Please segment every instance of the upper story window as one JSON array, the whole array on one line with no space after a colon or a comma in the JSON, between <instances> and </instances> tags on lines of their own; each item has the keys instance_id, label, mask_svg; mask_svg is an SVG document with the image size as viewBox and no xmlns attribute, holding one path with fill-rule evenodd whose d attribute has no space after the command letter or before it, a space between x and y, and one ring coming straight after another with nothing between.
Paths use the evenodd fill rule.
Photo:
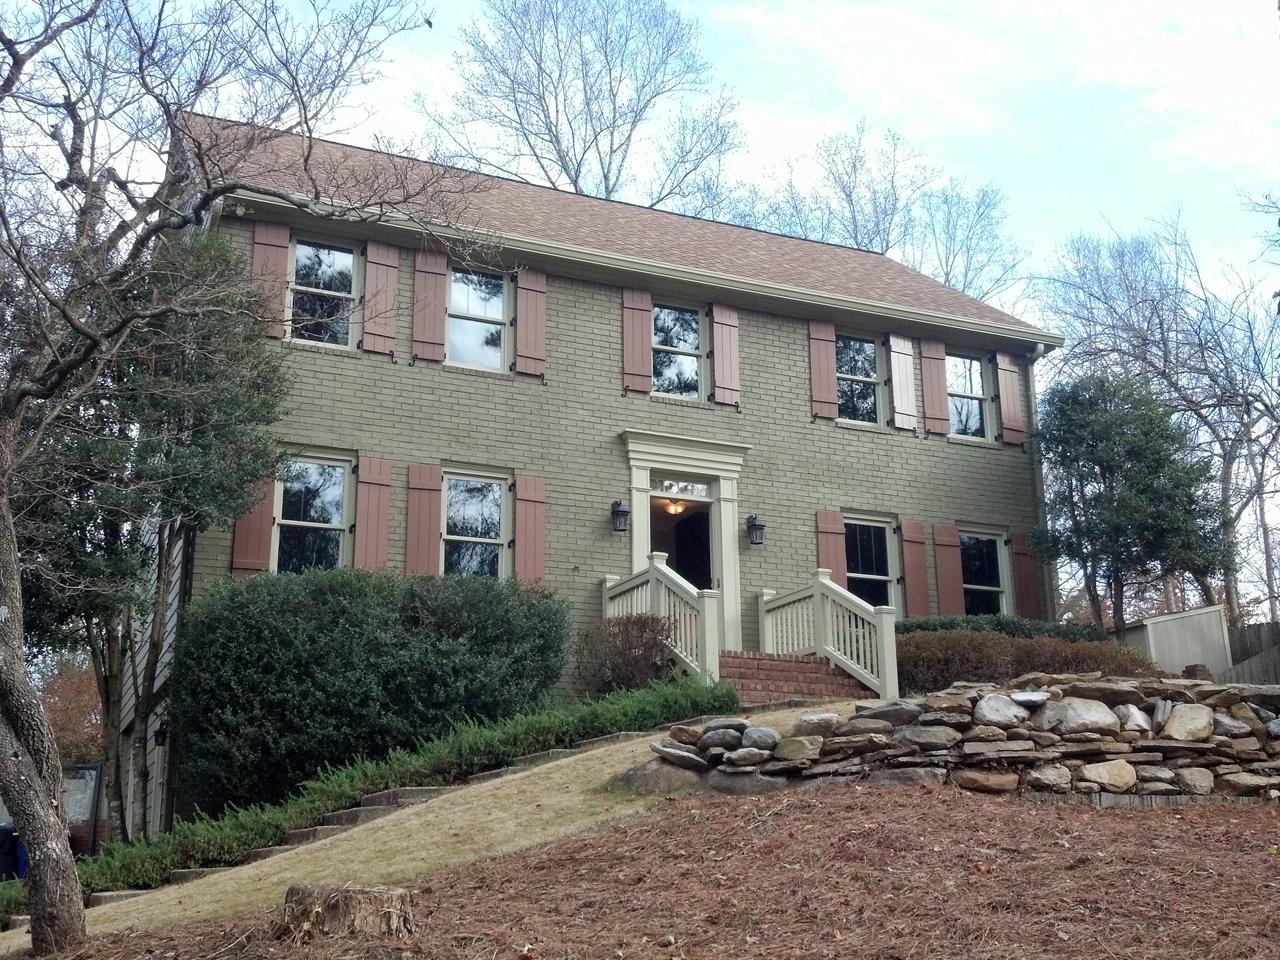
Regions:
<instances>
[{"instance_id":1,"label":"upper story window","mask_svg":"<svg viewBox=\"0 0 1280 960\"><path fill-rule=\"evenodd\" d=\"M296 239L293 245L293 278L290 284L289 338L296 340L346 347L352 343L351 325L357 299L356 252L350 247L301 239Z\"/></svg>"},{"instance_id":2,"label":"upper story window","mask_svg":"<svg viewBox=\"0 0 1280 960\"><path fill-rule=\"evenodd\" d=\"M508 493L508 480L494 477L445 474L443 541L443 570L447 574L499 577L507 573L507 536L510 508Z\"/></svg>"},{"instance_id":3,"label":"upper story window","mask_svg":"<svg viewBox=\"0 0 1280 960\"><path fill-rule=\"evenodd\" d=\"M695 400L701 398L706 354L706 339L702 313L697 310L673 306L655 305L653 309L653 392Z\"/></svg>"},{"instance_id":4,"label":"upper story window","mask_svg":"<svg viewBox=\"0 0 1280 960\"><path fill-rule=\"evenodd\" d=\"M1007 567L1001 538L997 536L961 532L960 539L962 578L965 612L967 616L998 614L1004 611L1007 576Z\"/></svg>"},{"instance_id":5,"label":"upper story window","mask_svg":"<svg viewBox=\"0 0 1280 960\"><path fill-rule=\"evenodd\" d=\"M864 521L846 521L845 526L845 547L848 591L873 606L895 606L895 583L897 572L896 544L890 533L889 524Z\"/></svg>"},{"instance_id":6,"label":"upper story window","mask_svg":"<svg viewBox=\"0 0 1280 960\"><path fill-rule=\"evenodd\" d=\"M875 340L839 335L836 340L836 360L838 415L840 419L873 423L878 423L880 373L879 368L879 353Z\"/></svg>"},{"instance_id":7,"label":"upper story window","mask_svg":"<svg viewBox=\"0 0 1280 960\"><path fill-rule=\"evenodd\" d=\"M986 365L976 357L947 353L946 367L948 398L950 418L950 431L951 435L988 438L988 418L986 406Z\"/></svg>"},{"instance_id":8,"label":"upper story window","mask_svg":"<svg viewBox=\"0 0 1280 960\"><path fill-rule=\"evenodd\" d=\"M507 370L507 286L506 279L498 274L455 268L450 271L449 298L445 354L446 362L494 370Z\"/></svg>"},{"instance_id":9,"label":"upper story window","mask_svg":"<svg viewBox=\"0 0 1280 960\"><path fill-rule=\"evenodd\" d=\"M279 499L276 508L274 568L277 572L298 573L311 568L335 568L347 564L351 462L307 457L291 460L287 465L284 477L277 485Z\"/></svg>"}]
</instances>

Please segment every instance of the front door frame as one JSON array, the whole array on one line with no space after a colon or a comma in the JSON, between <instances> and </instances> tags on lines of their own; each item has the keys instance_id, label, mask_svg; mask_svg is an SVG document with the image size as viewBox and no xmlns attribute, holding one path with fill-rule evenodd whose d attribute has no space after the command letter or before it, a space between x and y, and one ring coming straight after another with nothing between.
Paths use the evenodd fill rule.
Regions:
<instances>
[{"instance_id":1,"label":"front door frame","mask_svg":"<svg viewBox=\"0 0 1280 960\"><path fill-rule=\"evenodd\" d=\"M647 568L650 543L650 510L652 472L688 475L707 479L712 492L711 511L711 556L713 581L721 596L721 635L724 650L742 650L741 610L742 606L739 558L738 483L749 445L706 440L673 434L628 429L621 432L628 458L630 471L632 538L632 573Z\"/></svg>"}]
</instances>

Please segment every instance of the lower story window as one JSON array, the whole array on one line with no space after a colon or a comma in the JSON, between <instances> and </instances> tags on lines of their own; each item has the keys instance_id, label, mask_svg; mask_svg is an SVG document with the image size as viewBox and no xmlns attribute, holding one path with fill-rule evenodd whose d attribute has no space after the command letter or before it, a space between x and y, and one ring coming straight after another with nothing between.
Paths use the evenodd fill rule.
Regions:
<instances>
[{"instance_id":1,"label":"lower story window","mask_svg":"<svg viewBox=\"0 0 1280 960\"><path fill-rule=\"evenodd\" d=\"M850 521L845 523L845 545L848 591L873 606L894 606L893 585L895 558L891 555L893 543L887 524Z\"/></svg>"},{"instance_id":2,"label":"lower story window","mask_svg":"<svg viewBox=\"0 0 1280 960\"><path fill-rule=\"evenodd\" d=\"M972 616L1003 613L1004 607L1004 577L1000 538L993 536L962 533L960 537L962 576L965 611L966 616Z\"/></svg>"},{"instance_id":3,"label":"lower story window","mask_svg":"<svg viewBox=\"0 0 1280 960\"><path fill-rule=\"evenodd\" d=\"M443 569L446 574L498 577L504 574L506 565L507 495L508 481L498 478L458 475L445 475Z\"/></svg>"},{"instance_id":4,"label":"lower story window","mask_svg":"<svg viewBox=\"0 0 1280 960\"><path fill-rule=\"evenodd\" d=\"M277 511L275 568L277 572L297 573L314 568L336 568L344 564L348 526L348 480L351 470L351 463L309 458L297 458L288 462L280 487L280 503Z\"/></svg>"}]
</instances>

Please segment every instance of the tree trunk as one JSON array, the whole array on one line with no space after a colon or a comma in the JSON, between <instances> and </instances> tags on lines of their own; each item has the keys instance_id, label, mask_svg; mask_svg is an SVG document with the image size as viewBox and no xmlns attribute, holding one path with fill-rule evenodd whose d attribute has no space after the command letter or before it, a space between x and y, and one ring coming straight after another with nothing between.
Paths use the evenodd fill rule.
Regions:
<instances>
[{"instance_id":1,"label":"tree trunk","mask_svg":"<svg viewBox=\"0 0 1280 960\"><path fill-rule=\"evenodd\" d=\"M120 743L121 725L121 691L118 666L119 659L118 644L112 642L114 635L111 630L101 629L92 617L85 617L86 639L97 681L103 730L104 772L109 838L116 842L124 842L129 839L126 825Z\"/></svg>"},{"instance_id":2,"label":"tree trunk","mask_svg":"<svg viewBox=\"0 0 1280 960\"><path fill-rule=\"evenodd\" d=\"M61 803L62 773L57 747L38 695L26 670L19 553L9 494L17 429L17 415L0 419L0 796L8 809L27 852L32 946L38 956L82 943L86 936L82 896Z\"/></svg>"},{"instance_id":3,"label":"tree trunk","mask_svg":"<svg viewBox=\"0 0 1280 960\"><path fill-rule=\"evenodd\" d=\"M1240 605L1237 570L1239 555L1239 546L1237 540L1237 521L1233 511L1232 482L1234 475L1236 459L1235 455L1223 455L1223 471L1220 488L1220 498L1223 520L1223 537L1227 547L1227 565L1223 572L1223 599L1229 626L1233 629L1239 628L1244 623Z\"/></svg>"},{"instance_id":4,"label":"tree trunk","mask_svg":"<svg viewBox=\"0 0 1280 960\"><path fill-rule=\"evenodd\" d=\"M154 690L159 659L164 641L168 600L174 568L173 553L177 521L166 520L158 524L156 538L156 574L150 626L147 633L142 681L135 685L136 695L131 743L133 773L135 778L135 800L132 811L131 835L135 841L149 839L148 809L150 800L150 769L148 759L148 726L154 703ZM130 671L136 671L136 662L130 662Z\"/></svg>"},{"instance_id":5,"label":"tree trunk","mask_svg":"<svg viewBox=\"0 0 1280 960\"><path fill-rule=\"evenodd\" d=\"M1280 599L1277 595L1276 566L1270 527L1266 515L1266 496L1265 459L1260 465L1256 451L1251 443L1248 450L1250 466L1254 477L1255 488L1254 492L1256 517L1260 532L1263 550L1265 588L1267 593L1269 620L1274 623L1280 620Z\"/></svg>"},{"instance_id":6,"label":"tree trunk","mask_svg":"<svg viewBox=\"0 0 1280 960\"><path fill-rule=\"evenodd\" d=\"M1105 619L1102 601L1097 580L1097 572L1092 564L1087 564L1084 570L1084 586L1094 623L1100 628L1105 628Z\"/></svg>"},{"instance_id":7,"label":"tree trunk","mask_svg":"<svg viewBox=\"0 0 1280 960\"><path fill-rule=\"evenodd\" d=\"M1125 620L1124 607L1124 581L1119 577L1112 577L1110 583L1113 629L1117 641L1122 639L1127 625Z\"/></svg>"}]
</instances>

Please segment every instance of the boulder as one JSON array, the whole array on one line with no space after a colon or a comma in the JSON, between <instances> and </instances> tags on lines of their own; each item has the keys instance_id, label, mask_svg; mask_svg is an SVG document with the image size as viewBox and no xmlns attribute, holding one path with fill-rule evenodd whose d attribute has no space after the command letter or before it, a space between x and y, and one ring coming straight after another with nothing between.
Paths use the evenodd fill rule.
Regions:
<instances>
[{"instance_id":1,"label":"boulder","mask_svg":"<svg viewBox=\"0 0 1280 960\"><path fill-rule=\"evenodd\" d=\"M892 734L895 725L885 720L867 718L863 716L857 716L838 726L833 732L833 736L853 736L865 734Z\"/></svg>"},{"instance_id":2,"label":"boulder","mask_svg":"<svg viewBox=\"0 0 1280 960\"><path fill-rule=\"evenodd\" d=\"M948 726L932 726L912 725L898 729L893 736L895 741L913 746L922 751L941 750L949 749L961 740L961 733Z\"/></svg>"},{"instance_id":3,"label":"boulder","mask_svg":"<svg viewBox=\"0 0 1280 960\"><path fill-rule=\"evenodd\" d=\"M1155 781L1149 781L1145 782L1141 782L1137 785L1136 792L1138 795L1149 796L1154 796L1177 795L1181 792L1177 786L1171 783Z\"/></svg>"},{"instance_id":4,"label":"boulder","mask_svg":"<svg viewBox=\"0 0 1280 960\"><path fill-rule=\"evenodd\" d=\"M1104 740L1103 734L1094 732L1082 732L1078 733L1067 733L1062 736L1063 741L1069 743L1086 743L1097 744Z\"/></svg>"},{"instance_id":5,"label":"boulder","mask_svg":"<svg viewBox=\"0 0 1280 960\"><path fill-rule=\"evenodd\" d=\"M887 721L895 727L911 724L924 712L919 706L903 701L899 701L892 703L857 710L855 719L877 719Z\"/></svg>"},{"instance_id":6,"label":"boulder","mask_svg":"<svg viewBox=\"0 0 1280 960\"><path fill-rule=\"evenodd\" d=\"M1064 696L1099 701L1110 707L1114 707L1122 704L1141 705L1147 698L1135 683L1103 680L1070 683L1063 687Z\"/></svg>"},{"instance_id":7,"label":"boulder","mask_svg":"<svg viewBox=\"0 0 1280 960\"><path fill-rule=\"evenodd\" d=\"M989 742L1006 740L1008 736L1005 731L995 726L984 726L974 726L963 734L962 740L966 742Z\"/></svg>"},{"instance_id":8,"label":"boulder","mask_svg":"<svg viewBox=\"0 0 1280 960\"><path fill-rule=\"evenodd\" d=\"M1137 783L1137 776L1133 766L1124 760L1118 759L1096 763L1087 764L1080 768L1079 774L1082 779L1098 784L1103 790L1112 793L1125 793Z\"/></svg>"},{"instance_id":9,"label":"boulder","mask_svg":"<svg viewBox=\"0 0 1280 960\"><path fill-rule=\"evenodd\" d=\"M682 768L655 758L632 767L619 776L619 784L642 794L664 796L689 795L706 792L707 787L701 775L692 769Z\"/></svg>"},{"instance_id":10,"label":"boulder","mask_svg":"<svg viewBox=\"0 0 1280 960\"><path fill-rule=\"evenodd\" d=\"M974 708L972 700L967 696L951 694L933 694L925 699L923 703L924 711L929 712L956 713L971 714Z\"/></svg>"},{"instance_id":11,"label":"boulder","mask_svg":"<svg viewBox=\"0 0 1280 960\"><path fill-rule=\"evenodd\" d=\"M728 765L739 767L756 766L772 758L771 751L754 748L741 748L724 753L723 762Z\"/></svg>"},{"instance_id":12,"label":"boulder","mask_svg":"<svg viewBox=\"0 0 1280 960\"><path fill-rule=\"evenodd\" d=\"M821 749L822 756L841 754L847 756L861 754L884 749L890 745L890 738L883 734L877 733L843 737L832 737L824 739Z\"/></svg>"},{"instance_id":13,"label":"boulder","mask_svg":"<svg viewBox=\"0 0 1280 960\"><path fill-rule=\"evenodd\" d=\"M702 729L704 734L713 730L726 729L734 730L740 733L744 731L751 725L748 720L741 718L734 718L722 717L713 719L704 724Z\"/></svg>"},{"instance_id":14,"label":"boulder","mask_svg":"<svg viewBox=\"0 0 1280 960\"><path fill-rule=\"evenodd\" d=\"M1264 724L1269 723L1277 718L1277 714L1256 703L1247 703L1246 705L1251 712Z\"/></svg>"},{"instance_id":15,"label":"boulder","mask_svg":"<svg viewBox=\"0 0 1280 960\"><path fill-rule=\"evenodd\" d=\"M831 735L835 728L841 724L841 717L834 713L824 713L803 715L796 721L791 732L791 737L801 737L814 736L825 737Z\"/></svg>"},{"instance_id":16,"label":"boulder","mask_svg":"<svg viewBox=\"0 0 1280 960\"><path fill-rule=\"evenodd\" d=\"M718 793L740 796L754 796L786 789L788 781L782 777L763 775L755 771L740 773L727 773L723 768L718 768L707 775L706 785Z\"/></svg>"},{"instance_id":17,"label":"boulder","mask_svg":"<svg viewBox=\"0 0 1280 960\"><path fill-rule=\"evenodd\" d=\"M1212 709L1201 704L1175 704L1160 731L1161 738L1171 740L1194 741L1205 741L1213 733L1214 715Z\"/></svg>"},{"instance_id":18,"label":"boulder","mask_svg":"<svg viewBox=\"0 0 1280 960\"><path fill-rule=\"evenodd\" d=\"M819 758L823 740L822 736L811 735L798 737L785 738L779 741L773 752L774 758L780 760L815 760Z\"/></svg>"},{"instance_id":19,"label":"boulder","mask_svg":"<svg viewBox=\"0 0 1280 960\"><path fill-rule=\"evenodd\" d=\"M1215 791L1230 796L1247 796L1257 794L1269 788L1280 786L1280 776L1269 776L1248 772L1239 772L1218 776L1215 781Z\"/></svg>"},{"instance_id":20,"label":"boulder","mask_svg":"<svg viewBox=\"0 0 1280 960\"><path fill-rule=\"evenodd\" d=\"M952 727L961 731L973 725L972 717L966 713L933 711L929 711L922 714L915 722L919 725L939 725Z\"/></svg>"},{"instance_id":21,"label":"boulder","mask_svg":"<svg viewBox=\"0 0 1280 960\"><path fill-rule=\"evenodd\" d=\"M697 743L697 750L705 752L713 748L721 748L727 751L737 750L741 745L742 733L738 730L727 728L718 728L704 733Z\"/></svg>"},{"instance_id":22,"label":"boulder","mask_svg":"<svg viewBox=\"0 0 1280 960\"><path fill-rule=\"evenodd\" d=\"M1163 766L1144 764L1134 766L1136 773L1140 782L1150 782L1173 783L1176 779L1173 771Z\"/></svg>"},{"instance_id":23,"label":"boulder","mask_svg":"<svg viewBox=\"0 0 1280 960\"><path fill-rule=\"evenodd\" d=\"M1029 768L1026 773L1025 785L1030 789L1057 792L1065 792L1070 788L1072 777L1071 770L1061 764L1053 763Z\"/></svg>"},{"instance_id":24,"label":"boulder","mask_svg":"<svg viewBox=\"0 0 1280 960\"><path fill-rule=\"evenodd\" d=\"M689 745L696 745L703 734L697 727L686 725L677 724L669 728L667 732L670 739L682 744Z\"/></svg>"},{"instance_id":25,"label":"boulder","mask_svg":"<svg viewBox=\"0 0 1280 960\"><path fill-rule=\"evenodd\" d=\"M1257 716L1249 705L1242 702L1231 706L1228 710L1231 717L1249 727L1251 734L1261 740L1267 737L1265 723Z\"/></svg>"},{"instance_id":26,"label":"boulder","mask_svg":"<svg viewBox=\"0 0 1280 960\"><path fill-rule=\"evenodd\" d=\"M1207 796L1212 792L1215 778L1213 772L1207 769L1199 767L1182 767L1174 771L1174 781L1185 793L1201 796Z\"/></svg>"},{"instance_id":27,"label":"boulder","mask_svg":"<svg viewBox=\"0 0 1280 960\"><path fill-rule=\"evenodd\" d=\"M1028 720L1031 713L1008 696L995 694L981 698L973 709L973 723L1004 728L1013 728Z\"/></svg>"},{"instance_id":28,"label":"boulder","mask_svg":"<svg viewBox=\"0 0 1280 960\"><path fill-rule=\"evenodd\" d=\"M1031 741L1009 741L967 742L961 743L961 750L964 757L990 755L1011 752L1023 752L1035 750L1035 744Z\"/></svg>"},{"instance_id":29,"label":"boulder","mask_svg":"<svg viewBox=\"0 0 1280 960\"><path fill-rule=\"evenodd\" d=\"M947 771L940 767L916 767L912 768L893 768L872 771L866 778L865 784L875 786L941 786L945 780Z\"/></svg>"},{"instance_id":30,"label":"boulder","mask_svg":"<svg viewBox=\"0 0 1280 960\"><path fill-rule=\"evenodd\" d=\"M1033 729L1057 733L1061 735L1088 732L1107 733L1118 732L1120 728L1119 720L1109 707L1099 701L1070 697L1065 697L1060 701L1046 703L1031 719Z\"/></svg>"},{"instance_id":31,"label":"boulder","mask_svg":"<svg viewBox=\"0 0 1280 960\"><path fill-rule=\"evenodd\" d=\"M1192 691L1196 700L1211 707L1228 707L1238 702L1246 701L1251 704L1273 709L1280 707L1280 684L1267 685L1255 684L1207 684L1196 688Z\"/></svg>"},{"instance_id":32,"label":"boulder","mask_svg":"<svg viewBox=\"0 0 1280 960\"><path fill-rule=\"evenodd\" d=\"M669 746L674 741L665 741L660 743L655 742L650 744L651 750L664 760L683 768L701 772L708 768L707 762L700 756L695 753Z\"/></svg>"},{"instance_id":33,"label":"boulder","mask_svg":"<svg viewBox=\"0 0 1280 960\"><path fill-rule=\"evenodd\" d=\"M1029 710L1035 710L1042 706L1051 699L1051 695L1046 691L1032 690L1024 690L1011 693L1009 697L1017 704Z\"/></svg>"},{"instance_id":34,"label":"boulder","mask_svg":"<svg viewBox=\"0 0 1280 960\"><path fill-rule=\"evenodd\" d=\"M1095 794L1100 793L1102 788L1096 783L1084 780L1078 780L1073 783L1072 790L1081 794Z\"/></svg>"},{"instance_id":35,"label":"boulder","mask_svg":"<svg viewBox=\"0 0 1280 960\"><path fill-rule=\"evenodd\" d=\"M741 748L752 748L771 751L781 739L780 734L772 728L752 726L742 733L741 742Z\"/></svg>"},{"instance_id":36,"label":"boulder","mask_svg":"<svg viewBox=\"0 0 1280 960\"><path fill-rule=\"evenodd\" d=\"M1137 706L1125 703L1114 706L1113 711L1120 722L1122 731L1142 733L1148 733L1152 731L1151 721L1147 714Z\"/></svg>"},{"instance_id":37,"label":"boulder","mask_svg":"<svg viewBox=\"0 0 1280 960\"><path fill-rule=\"evenodd\" d=\"M1055 734L1043 731L1036 731L1032 730L1025 733L1026 739L1031 739L1039 748L1049 747L1054 745L1060 743L1062 738Z\"/></svg>"},{"instance_id":38,"label":"boulder","mask_svg":"<svg viewBox=\"0 0 1280 960\"><path fill-rule=\"evenodd\" d=\"M807 760L794 761L782 760L771 760L760 764L759 772L766 775L794 773L804 771L810 767L812 762Z\"/></svg>"},{"instance_id":39,"label":"boulder","mask_svg":"<svg viewBox=\"0 0 1280 960\"><path fill-rule=\"evenodd\" d=\"M953 784L967 790L989 793L1004 793L1016 790L1019 784L1018 774L1013 772L1003 772L975 769L960 769L952 771L951 778Z\"/></svg>"},{"instance_id":40,"label":"boulder","mask_svg":"<svg viewBox=\"0 0 1280 960\"><path fill-rule=\"evenodd\" d=\"M1022 675L1010 681L1009 686L1019 688L1031 686L1042 688L1065 685L1070 683L1101 679L1101 672L1094 672L1079 674L1049 674L1041 672L1035 672Z\"/></svg>"},{"instance_id":41,"label":"boulder","mask_svg":"<svg viewBox=\"0 0 1280 960\"><path fill-rule=\"evenodd\" d=\"M1265 730L1268 738L1273 739L1280 740L1280 719L1274 719L1265 724Z\"/></svg>"}]
</instances>

